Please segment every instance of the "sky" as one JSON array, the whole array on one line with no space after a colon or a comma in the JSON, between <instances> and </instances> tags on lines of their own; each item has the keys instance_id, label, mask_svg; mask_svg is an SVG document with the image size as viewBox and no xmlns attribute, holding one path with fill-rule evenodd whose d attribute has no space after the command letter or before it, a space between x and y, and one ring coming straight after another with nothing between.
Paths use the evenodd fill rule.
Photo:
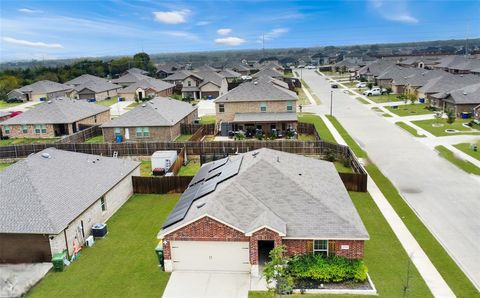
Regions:
<instances>
[{"instance_id":1,"label":"sky","mask_svg":"<svg viewBox=\"0 0 480 298\"><path fill-rule=\"evenodd\" d=\"M460 39L480 37L480 1L436 0L426 1L392 0L338 1L292 1L282 0L270 1L252 0L208 1L193 0L183 1L143 0L136 1L124 0L42 1L0 0L0 61L67 58L130 55L142 51L152 54L159 53L243 49L280 48L384 43L446 39Z\"/></svg>"}]
</instances>

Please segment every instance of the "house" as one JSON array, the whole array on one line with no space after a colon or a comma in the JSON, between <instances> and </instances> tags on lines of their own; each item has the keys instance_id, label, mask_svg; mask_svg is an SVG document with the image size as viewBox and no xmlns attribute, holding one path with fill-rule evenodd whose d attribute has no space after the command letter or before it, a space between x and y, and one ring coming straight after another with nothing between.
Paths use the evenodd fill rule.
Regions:
<instances>
[{"instance_id":1,"label":"house","mask_svg":"<svg viewBox=\"0 0 480 298\"><path fill-rule=\"evenodd\" d=\"M441 105L442 110L447 111L451 110L454 111L456 116L460 117L462 113L467 113L474 114L474 110L480 103L480 81L479 83L471 85L466 86L462 88L440 93L432 94L430 97L436 101L437 101L437 106Z\"/></svg>"},{"instance_id":2,"label":"house","mask_svg":"<svg viewBox=\"0 0 480 298\"><path fill-rule=\"evenodd\" d=\"M14 98L22 99L24 101L34 101L51 99L59 97L66 97L69 95L73 88L70 86L47 80L41 80L29 85L24 86L20 88L12 90L7 95L9 99Z\"/></svg>"},{"instance_id":3,"label":"house","mask_svg":"<svg viewBox=\"0 0 480 298\"><path fill-rule=\"evenodd\" d=\"M455 55L456 56L445 56L440 58L437 63L433 67L437 69L441 69L449 72L453 74L471 74L480 75L480 59Z\"/></svg>"},{"instance_id":4,"label":"house","mask_svg":"<svg viewBox=\"0 0 480 298\"><path fill-rule=\"evenodd\" d=\"M168 97L172 95L173 91L174 85L161 80L148 77L145 78L126 87L118 91L118 95L123 98L127 100L133 100L137 97L140 101L145 98L151 98L159 96L162 97Z\"/></svg>"},{"instance_id":5,"label":"house","mask_svg":"<svg viewBox=\"0 0 480 298\"><path fill-rule=\"evenodd\" d=\"M106 79L96 76L88 74L84 74L75 78L64 83L66 85L73 87L73 88L81 85L91 81L103 81L101 82L107 81Z\"/></svg>"},{"instance_id":6,"label":"house","mask_svg":"<svg viewBox=\"0 0 480 298\"><path fill-rule=\"evenodd\" d=\"M231 69L227 68L224 69L218 73L221 76L225 77L229 82L234 80L237 79L241 78L242 74Z\"/></svg>"},{"instance_id":7,"label":"house","mask_svg":"<svg viewBox=\"0 0 480 298\"><path fill-rule=\"evenodd\" d=\"M243 76L246 76L251 74L252 72L252 68L245 64L239 63L238 64L234 64L234 65L230 67L233 71L235 71L239 73Z\"/></svg>"},{"instance_id":8,"label":"house","mask_svg":"<svg viewBox=\"0 0 480 298\"><path fill-rule=\"evenodd\" d=\"M122 75L125 75L131 73L131 74L135 74L148 75L149 73L148 71L134 67L132 68L131 68L125 71Z\"/></svg>"},{"instance_id":9,"label":"house","mask_svg":"<svg viewBox=\"0 0 480 298\"><path fill-rule=\"evenodd\" d=\"M10 118L11 116L11 112L7 112L3 111L0 110L0 124L3 120L4 121Z\"/></svg>"},{"instance_id":10,"label":"house","mask_svg":"<svg viewBox=\"0 0 480 298\"><path fill-rule=\"evenodd\" d=\"M245 82L215 100L216 112L216 122L222 136L227 136L230 131L262 129L265 132L270 132L274 129L284 131L288 128L296 128L297 124L297 120L296 109L298 97L296 93L288 89L288 84L284 82L268 77L262 77L251 81Z\"/></svg>"},{"instance_id":11,"label":"house","mask_svg":"<svg viewBox=\"0 0 480 298\"><path fill-rule=\"evenodd\" d=\"M126 87L137 82L151 78L151 77L145 75L143 72L133 71L128 70L125 74L118 78L112 80L112 83L120 85L123 87Z\"/></svg>"},{"instance_id":12,"label":"house","mask_svg":"<svg viewBox=\"0 0 480 298\"><path fill-rule=\"evenodd\" d=\"M75 90L72 93L71 97L78 99L94 99L97 101L108 99L117 95L117 91L122 88L122 86L111 83L106 79L91 75L85 74L64 83L70 86Z\"/></svg>"},{"instance_id":13,"label":"house","mask_svg":"<svg viewBox=\"0 0 480 298\"><path fill-rule=\"evenodd\" d=\"M387 68L392 67L396 64L395 63L394 61L380 59L369 63L358 70L358 75L366 79L370 82L375 82L376 77L380 76L379 75L387 70Z\"/></svg>"},{"instance_id":14,"label":"house","mask_svg":"<svg viewBox=\"0 0 480 298\"><path fill-rule=\"evenodd\" d=\"M183 70L177 72L170 76L169 76L163 80L181 87L182 98L204 99L209 98L215 98L222 95L228 91L228 83L225 77L214 71L209 70L207 71L193 71Z\"/></svg>"},{"instance_id":15,"label":"house","mask_svg":"<svg viewBox=\"0 0 480 298\"><path fill-rule=\"evenodd\" d=\"M165 260L165 271L194 270L248 272L257 277L261 267L268 259L269 252L276 246L286 245L286 255L309 254L337 255L352 259L362 258L364 254L364 241L368 240L369 236L333 164L329 162L299 155L264 148L204 164L190 183L164 224L157 237L162 241Z\"/></svg>"},{"instance_id":16,"label":"house","mask_svg":"<svg viewBox=\"0 0 480 298\"><path fill-rule=\"evenodd\" d=\"M274 78L276 79L283 80L284 75L283 71L280 71L274 68L262 68L264 69L260 69L259 71L252 75L253 78L268 77Z\"/></svg>"},{"instance_id":17,"label":"house","mask_svg":"<svg viewBox=\"0 0 480 298\"><path fill-rule=\"evenodd\" d=\"M198 67L195 67L194 70L195 72L199 71L197 72L218 72L219 70L209 65L205 65L207 64L203 65L202 65Z\"/></svg>"},{"instance_id":18,"label":"house","mask_svg":"<svg viewBox=\"0 0 480 298\"><path fill-rule=\"evenodd\" d=\"M400 94L404 93L407 78L426 71L427 70L417 68L403 67L394 65L396 66L389 67L383 72L376 77L376 83L379 87L386 88L392 88L393 93L397 93Z\"/></svg>"},{"instance_id":19,"label":"house","mask_svg":"<svg viewBox=\"0 0 480 298\"><path fill-rule=\"evenodd\" d=\"M13 138L51 138L69 135L94 125L98 125L106 122L110 120L110 108L82 101L65 98L58 98L44 103L39 104L34 108L27 110L19 115L0 123L4 135Z\"/></svg>"},{"instance_id":20,"label":"house","mask_svg":"<svg viewBox=\"0 0 480 298\"><path fill-rule=\"evenodd\" d=\"M25 263L50 262L53 254L66 250L68 255L73 255L74 245L82 246L91 232L93 225L106 222L128 199L133 194L132 176L139 176L139 162L127 160L59 150L54 148L47 148L11 165L0 172L0 242L0 263Z\"/></svg>"},{"instance_id":21,"label":"house","mask_svg":"<svg viewBox=\"0 0 480 298\"><path fill-rule=\"evenodd\" d=\"M157 97L114 119L106 123L101 126L105 142L117 142L119 137L122 141L135 141L139 142L152 141L174 141L181 133L181 124L189 124L198 118L197 108L188 103L170 98Z\"/></svg>"}]
</instances>

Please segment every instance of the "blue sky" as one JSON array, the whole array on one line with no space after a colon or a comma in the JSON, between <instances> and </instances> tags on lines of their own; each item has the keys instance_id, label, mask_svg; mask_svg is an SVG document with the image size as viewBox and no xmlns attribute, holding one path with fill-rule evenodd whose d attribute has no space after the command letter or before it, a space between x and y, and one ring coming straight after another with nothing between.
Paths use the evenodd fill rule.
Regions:
<instances>
[{"instance_id":1,"label":"blue sky","mask_svg":"<svg viewBox=\"0 0 480 298\"><path fill-rule=\"evenodd\" d=\"M158 1L149 0L135 1L124 0L42 1L2 0L0 6L0 61L35 59L46 59L116 55L129 55L142 50L151 53L178 52L261 48L263 35L266 48L279 48L378 43L474 37L480 37L480 1L419 1L397 0L335 1L239 1Z\"/></svg>"}]
</instances>

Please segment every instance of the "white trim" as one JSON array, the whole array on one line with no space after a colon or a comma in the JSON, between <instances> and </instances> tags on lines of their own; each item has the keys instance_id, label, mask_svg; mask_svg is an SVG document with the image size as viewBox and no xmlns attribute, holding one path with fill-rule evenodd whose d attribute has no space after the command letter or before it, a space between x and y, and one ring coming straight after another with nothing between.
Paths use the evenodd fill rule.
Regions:
<instances>
[{"instance_id":1,"label":"white trim","mask_svg":"<svg viewBox=\"0 0 480 298\"><path fill-rule=\"evenodd\" d=\"M264 228L266 228L277 233L281 236L283 237L287 235L283 233L278 231L278 230L272 228L272 227L265 225L261 226L259 226L259 227L253 230L249 231L245 233L245 236L252 236L252 234Z\"/></svg>"}]
</instances>

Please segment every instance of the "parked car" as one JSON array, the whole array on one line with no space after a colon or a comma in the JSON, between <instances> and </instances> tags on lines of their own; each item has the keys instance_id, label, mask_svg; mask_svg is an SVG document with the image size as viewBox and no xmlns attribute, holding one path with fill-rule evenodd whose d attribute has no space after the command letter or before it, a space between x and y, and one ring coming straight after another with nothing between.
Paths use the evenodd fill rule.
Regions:
<instances>
[{"instance_id":1,"label":"parked car","mask_svg":"<svg viewBox=\"0 0 480 298\"><path fill-rule=\"evenodd\" d=\"M299 67L297 68L305 68L305 65L301 64L297 66Z\"/></svg>"},{"instance_id":2,"label":"parked car","mask_svg":"<svg viewBox=\"0 0 480 298\"><path fill-rule=\"evenodd\" d=\"M338 88L338 84L331 84L331 88L337 89Z\"/></svg>"},{"instance_id":3,"label":"parked car","mask_svg":"<svg viewBox=\"0 0 480 298\"><path fill-rule=\"evenodd\" d=\"M317 68L313 65L309 65L304 68L308 69L315 69Z\"/></svg>"},{"instance_id":4,"label":"parked car","mask_svg":"<svg viewBox=\"0 0 480 298\"><path fill-rule=\"evenodd\" d=\"M374 87L373 89L367 90L363 92L363 95L368 96L378 96L383 94L386 93L386 89L382 89L379 87Z\"/></svg>"},{"instance_id":5,"label":"parked car","mask_svg":"<svg viewBox=\"0 0 480 298\"><path fill-rule=\"evenodd\" d=\"M23 101L22 99L16 98L9 98L6 100L4 100L8 103L22 103Z\"/></svg>"},{"instance_id":6,"label":"parked car","mask_svg":"<svg viewBox=\"0 0 480 298\"><path fill-rule=\"evenodd\" d=\"M359 88L366 88L367 86L365 82L360 82L356 84L356 87Z\"/></svg>"},{"instance_id":7,"label":"parked car","mask_svg":"<svg viewBox=\"0 0 480 298\"><path fill-rule=\"evenodd\" d=\"M12 118L21 114L22 114L22 111L13 111L11 112L10 113L10 117Z\"/></svg>"}]
</instances>

